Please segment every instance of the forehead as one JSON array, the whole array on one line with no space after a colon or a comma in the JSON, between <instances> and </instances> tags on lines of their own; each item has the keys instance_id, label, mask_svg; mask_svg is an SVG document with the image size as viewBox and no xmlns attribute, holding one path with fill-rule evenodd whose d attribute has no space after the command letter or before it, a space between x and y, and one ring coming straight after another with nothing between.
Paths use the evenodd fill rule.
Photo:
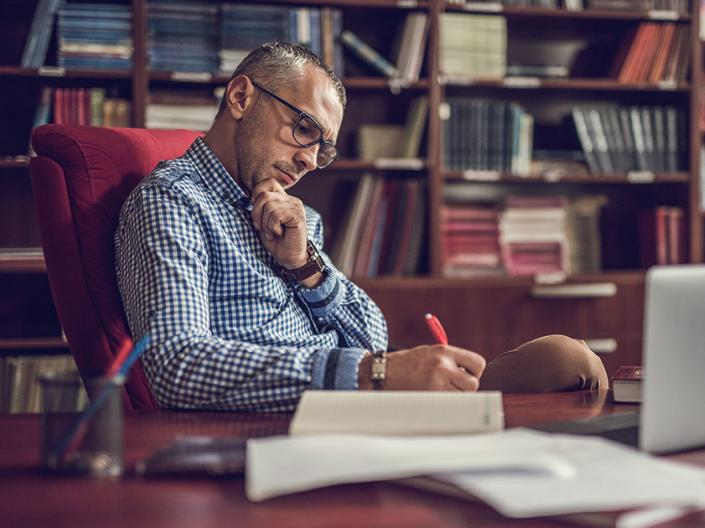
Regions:
<instances>
[{"instance_id":1,"label":"forehead","mask_svg":"<svg viewBox=\"0 0 705 528\"><path fill-rule=\"evenodd\" d=\"M302 110L312 115L323 129L325 138L336 138L342 122L343 114L343 109L332 82L325 73L316 68L307 67L302 79L298 81L290 92L291 102Z\"/></svg>"}]
</instances>

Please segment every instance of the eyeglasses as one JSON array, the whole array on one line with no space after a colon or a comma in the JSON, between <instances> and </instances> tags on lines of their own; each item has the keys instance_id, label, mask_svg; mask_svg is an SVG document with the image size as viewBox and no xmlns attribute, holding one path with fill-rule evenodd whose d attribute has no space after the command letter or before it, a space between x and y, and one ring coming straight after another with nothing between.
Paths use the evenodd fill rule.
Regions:
<instances>
[{"instance_id":1,"label":"eyeglasses","mask_svg":"<svg viewBox=\"0 0 705 528\"><path fill-rule=\"evenodd\" d=\"M323 130L313 117L306 112L301 110L292 104L261 86L252 80L253 85L268 95L298 114L292 130L293 138L300 147L304 148L308 148L315 145L319 145L316 162L317 168L322 169L328 166L336 160L338 156L338 152L336 146L331 142L323 139Z\"/></svg>"}]
</instances>

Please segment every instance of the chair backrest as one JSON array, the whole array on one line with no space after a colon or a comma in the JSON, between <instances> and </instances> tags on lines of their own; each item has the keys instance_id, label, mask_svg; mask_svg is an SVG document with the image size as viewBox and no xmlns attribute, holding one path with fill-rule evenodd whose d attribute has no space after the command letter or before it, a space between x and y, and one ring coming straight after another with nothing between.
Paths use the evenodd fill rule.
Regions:
<instances>
[{"instance_id":1,"label":"chair backrest","mask_svg":"<svg viewBox=\"0 0 705 528\"><path fill-rule=\"evenodd\" d=\"M163 131L121 128L101 128L61 125L46 125L36 129L32 137L32 144L38 156L31 160L30 169L32 185L49 280L58 316L81 375L85 378L105 372L120 346L130 336L115 276L113 240L121 207L130 192L162 160L180 157L199 133L186 130ZM158 406L151 392L144 373L138 361L125 384L124 402L127 409L154 409Z\"/></svg>"}]
</instances>

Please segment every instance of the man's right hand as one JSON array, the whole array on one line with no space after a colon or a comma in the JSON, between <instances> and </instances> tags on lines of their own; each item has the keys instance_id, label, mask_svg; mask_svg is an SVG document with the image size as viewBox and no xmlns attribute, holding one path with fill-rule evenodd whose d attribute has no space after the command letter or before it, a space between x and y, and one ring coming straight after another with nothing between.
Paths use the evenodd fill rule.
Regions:
<instances>
[{"instance_id":1,"label":"man's right hand","mask_svg":"<svg viewBox=\"0 0 705 528\"><path fill-rule=\"evenodd\" d=\"M396 351L387 355L386 378L384 385L385 390L477 391L479 385L479 381L486 364L485 359L477 353L464 349L447 345L426 345L408 349ZM373 355L367 354L360 363L358 377L359 390L371 390L370 369Z\"/></svg>"}]
</instances>

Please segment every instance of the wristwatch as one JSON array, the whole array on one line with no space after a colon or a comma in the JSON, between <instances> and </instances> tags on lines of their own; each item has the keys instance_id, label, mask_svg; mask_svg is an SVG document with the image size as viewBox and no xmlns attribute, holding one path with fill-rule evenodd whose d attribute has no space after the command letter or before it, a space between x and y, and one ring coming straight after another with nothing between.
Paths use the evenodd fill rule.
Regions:
<instances>
[{"instance_id":1,"label":"wristwatch","mask_svg":"<svg viewBox=\"0 0 705 528\"><path fill-rule=\"evenodd\" d=\"M306 279L319 272L323 272L325 268L325 264L317 249L311 241L307 241L306 245L307 257L307 263L304 265L298 268L290 270L286 269L281 266L278 267L278 273L286 283L296 283Z\"/></svg>"},{"instance_id":2,"label":"wristwatch","mask_svg":"<svg viewBox=\"0 0 705 528\"><path fill-rule=\"evenodd\" d=\"M384 387L386 376L387 352L383 350L384 351L378 351L372 352L371 374L370 377L374 390L382 390Z\"/></svg>"}]
</instances>

